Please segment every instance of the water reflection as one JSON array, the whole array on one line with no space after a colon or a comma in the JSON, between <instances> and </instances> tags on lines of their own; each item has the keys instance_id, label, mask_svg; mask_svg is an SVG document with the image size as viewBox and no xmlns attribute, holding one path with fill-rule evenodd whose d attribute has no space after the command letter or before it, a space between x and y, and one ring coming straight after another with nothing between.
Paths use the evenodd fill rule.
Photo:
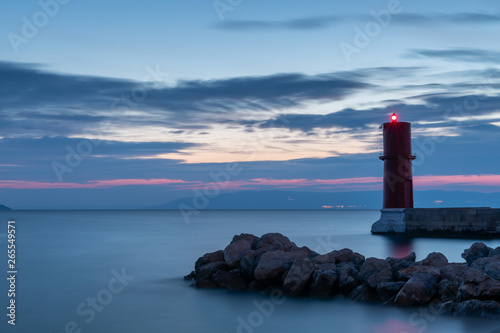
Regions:
<instances>
[{"instance_id":1,"label":"water reflection","mask_svg":"<svg viewBox=\"0 0 500 333\"><path fill-rule=\"evenodd\" d=\"M401 236L389 236L387 238L390 256L397 258L402 258L408 255L412 252L415 251L412 238Z\"/></svg>"}]
</instances>

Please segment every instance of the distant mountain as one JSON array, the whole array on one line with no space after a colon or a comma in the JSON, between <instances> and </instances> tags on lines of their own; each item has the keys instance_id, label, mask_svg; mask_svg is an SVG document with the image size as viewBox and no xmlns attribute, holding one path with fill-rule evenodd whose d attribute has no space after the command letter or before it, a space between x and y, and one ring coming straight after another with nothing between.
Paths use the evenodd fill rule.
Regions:
<instances>
[{"instance_id":1,"label":"distant mountain","mask_svg":"<svg viewBox=\"0 0 500 333\"><path fill-rule=\"evenodd\" d=\"M6 206L2 205L0 205L0 210L12 210L12 209Z\"/></svg>"},{"instance_id":2,"label":"distant mountain","mask_svg":"<svg viewBox=\"0 0 500 333\"><path fill-rule=\"evenodd\" d=\"M264 191L244 191L220 194L212 197L206 196L193 196L172 201L160 206L150 207L150 209L207 209L332 209L380 209L382 205L382 192L374 191L340 192L311 192L268 190ZM414 193L415 201L415 207L423 208L442 207L467 207L478 206L500 207L500 193L487 193L455 191L420 191Z\"/></svg>"}]
</instances>

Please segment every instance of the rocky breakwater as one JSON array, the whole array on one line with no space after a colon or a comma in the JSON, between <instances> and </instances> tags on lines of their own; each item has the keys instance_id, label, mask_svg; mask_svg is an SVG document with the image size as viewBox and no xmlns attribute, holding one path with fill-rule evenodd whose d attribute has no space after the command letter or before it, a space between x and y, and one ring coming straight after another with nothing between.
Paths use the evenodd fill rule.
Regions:
<instances>
[{"instance_id":1,"label":"rocky breakwater","mask_svg":"<svg viewBox=\"0 0 500 333\"><path fill-rule=\"evenodd\" d=\"M367 258L349 249L337 250L321 255L305 247L299 247L284 236L278 233L271 233L259 237L249 234L242 234L234 237L230 244L223 250L205 254L196 261L195 270L184 278L193 281L193 285L199 288L224 288L232 290L250 290L270 293L278 291L293 296L332 297L339 294L356 301L386 304L404 307L433 305L439 313L460 316L468 316L500 318L500 247L493 249L488 247L483 243L475 243L461 255L467 261L463 263L450 263L442 253L432 252L423 260L417 262L415 252L403 258Z\"/></svg>"}]
</instances>

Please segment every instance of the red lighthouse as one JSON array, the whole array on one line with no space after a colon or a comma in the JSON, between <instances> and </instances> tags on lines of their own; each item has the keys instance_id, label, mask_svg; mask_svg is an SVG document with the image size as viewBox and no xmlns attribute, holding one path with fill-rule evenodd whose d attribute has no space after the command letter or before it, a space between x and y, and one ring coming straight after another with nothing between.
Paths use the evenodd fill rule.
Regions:
<instances>
[{"instance_id":1,"label":"red lighthouse","mask_svg":"<svg viewBox=\"0 0 500 333\"><path fill-rule=\"evenodd\" d=\"M416 158L411 151L411 123L405 122L399 122L396 114L391 115L391 122L383 123L383 139L384 153L379 158L384 161L383 201L383 208L413 208L412 162Z\"/></svg>"}]
</instances>

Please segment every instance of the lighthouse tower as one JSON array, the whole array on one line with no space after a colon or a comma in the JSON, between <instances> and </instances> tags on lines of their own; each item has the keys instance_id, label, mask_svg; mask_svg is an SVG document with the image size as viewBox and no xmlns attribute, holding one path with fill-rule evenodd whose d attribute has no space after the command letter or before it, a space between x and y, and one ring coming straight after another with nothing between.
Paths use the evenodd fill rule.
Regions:
<instances>
[{"instance_id":1,"label":"lighthouse tower","mask_svg":"<svg viewBox=\"0 0 500 333\"><path fill-rule=\"evenodd\" d=\"M411 151L411 123L405 122L399 122L396 114L391 115L391 121L383 124L383 155L379 157L384 163L383 190L383 208L413 208L412 160L416 158Z\"/></svg>"},{"instance_id":2,"label":"lighthouse tower","mask_svg":"<svg viewBox=\"0 0 500 333\"><path fill-rule=\"evenodd\" d=\"M412 161L416 158L411 151L411 124L407 122L399 122L396 114L392 114L389 122L383 124L383 155L379 157L384 163L383 188L383 204L380 219L373 224L371 230L372 234L401 235L408 237L444 237L487 238L496 239L500 238L500 208L480 207L445 208L414 208L412 174Z\"/></svg>"}]
</instances>

